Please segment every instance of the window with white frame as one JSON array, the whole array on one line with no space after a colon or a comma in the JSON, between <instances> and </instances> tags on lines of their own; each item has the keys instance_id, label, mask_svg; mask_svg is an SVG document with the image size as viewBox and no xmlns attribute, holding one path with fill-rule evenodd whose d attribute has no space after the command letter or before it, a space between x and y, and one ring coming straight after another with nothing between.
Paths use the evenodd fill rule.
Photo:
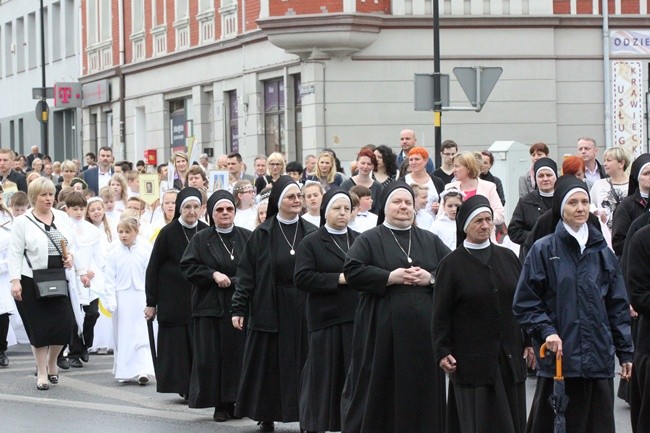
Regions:
<instances>
[{"instance_id":1,"label":"window with white frame","mask_svg":"<svg viewBox=\"0 0 650 433\"><path fill-rule=\"evenodd\" d=\"M209 12L214 10L214 0L199 0L199 13Z\"/></svg>"},{"instance_id":2,"label":"window with white frame","mask_svg":"<svg viewBox=\"0 0 650 433\"><path fill-rule=\"evenodd\" d=\"M138 33L144 31L144 0L132 0L132 34Z\"/></svg>"},{"instance_id":3,"label":"window with white frame","mask_svg":"<svg viewBox=\"0 0 650 433\"><path fill-rule=\"evenodd\" d=\"M188 12L188 0L175 0L175 21L176 21L188 18L189 13Z\"/></svg>"},{"instance_id":4,"label":"window with white frame","mask_svg":"<svg viewBox=\"0 0 650 433\"><path fill-rule=\"evenodd\" d=\"M87 0L87 41L89 46L99 43L107 41L111 39L111 0Z\"/></svg>"}]
</instances>

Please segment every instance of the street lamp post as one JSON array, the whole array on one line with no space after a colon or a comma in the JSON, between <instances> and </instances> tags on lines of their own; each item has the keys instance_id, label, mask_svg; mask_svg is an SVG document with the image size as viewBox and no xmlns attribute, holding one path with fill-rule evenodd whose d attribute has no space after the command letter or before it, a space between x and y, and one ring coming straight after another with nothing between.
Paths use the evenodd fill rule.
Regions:
<instances>
[{"instance_id":1,"label":"street lamp post","mask_svg":"<svg viewBox=\"0 0 650 433\"><path fill-rule=\"evenodd\" d=\"M45 93L46 83L46 73L45 54L46 50L45 39L44 9L43 0L40 0L40 20L41 42L41 65L42 85L41 83L42 91L42 100L45 101L46 97ZM41 124L41 147L44 155L48 155L48 123L47 112L44 112Z\"/></svg>"},{"instance_id":2,"label":"street lamp post","mask_svg":"<svg viewBox=\"0 0 650 433\"><path fill-rule=\"evenodd\" d=\"M435 157L434 159L436 167L441 167L441 158L440 154L441 150L442 134L441 120L442 114L442 109L440 75L440 40L439 17L439 4L438 0L433 0L433 35L434 39L433 43L434 67L434 128L435 138L434 151Z\"/></svg>"}]
</instances>

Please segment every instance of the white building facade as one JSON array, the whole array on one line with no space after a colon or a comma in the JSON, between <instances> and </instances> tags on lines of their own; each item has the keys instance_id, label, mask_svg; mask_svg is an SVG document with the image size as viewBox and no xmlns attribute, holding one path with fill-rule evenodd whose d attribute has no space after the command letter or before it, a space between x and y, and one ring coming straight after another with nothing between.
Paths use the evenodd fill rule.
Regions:
<instances>
[{"instance_id":1,"label":"white building facade","mask_svg":"<svg viewBox=\"0 0 650 433\"><path fill-rule=\"evenodd\" d=\"M45 150L41 138L41 126L35 114L36 101L32 97L32 88L42 87L41 32L43 27L45 38L45 57L46 87L53 87L55 83L77 83L80 71L80 60L79 15L81 0L45 0L42 26L39 2L16 0L1 0L0 5L0 93L3 97L3 102L0 106L0 147L12 149L19 154L28 154L31 146L36 145ZM81 109L55 106L53 99L49 99L50 112L48 124L48 140L47 153L54 159L77 158L82 151L81 130ZM78 91L69 98L81 98Z\"/></svg>"},{"instance_id":2,"label":"white building facade","mask_svg":"<svg viewBox=\"0 0 650 433\"><path fill-rule=\"evenodd\" d=\"M194 2L186 0L87 0L82 7L83 72L81 80L84 86L83 151L95 151L105 144L113 147L118 159L143 160L144 150L156 150L158 164L166 161L172 150L193 143L216 156L237 150L251 167L253 156L282 150L292 160L332 147L342 160L351 160L364 144L387 144L397 149L400 129L415 129L419 143L434 151L433 113L414 111L413 74L433 72L432 0L343 0L319 7L314 1L276 2L269 0L212 0ZM638 40L631 50L617 50L610 38L603 38L604 27L601 1L503 0L440 0L441 72L450 73L457 66L501 66L504 71L482 112L443 112L442 139L454 139L464 150L483 150L496 140L512 140L527 144L541 141L548 144L553 158L574 152L578 137L591 136L600 144L624 145L636 151L647 151L646 101L650 42L647 0L620 0L608 14L608 34ZM470 106L452 74L451 101L453 106Z\"/></svg>"}]
</instances>

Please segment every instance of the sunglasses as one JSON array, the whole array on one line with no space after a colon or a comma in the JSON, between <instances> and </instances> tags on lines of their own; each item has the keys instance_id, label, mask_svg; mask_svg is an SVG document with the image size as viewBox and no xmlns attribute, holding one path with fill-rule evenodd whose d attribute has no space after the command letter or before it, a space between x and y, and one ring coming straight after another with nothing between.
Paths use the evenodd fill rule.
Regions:
<instances>
[{"instance_id":1,"label":"sunglasses","mask_svg":"<svg viewBox=\"0 0 650 433\"><path fill-rule=\"evenodd\" d=\"M227 206L229 207L217 207L215 210L216 213L221 213L225 211L226 212L231 213L229 212L234 212L235 208L231 206Z\"/></svg>"}]
</instances>

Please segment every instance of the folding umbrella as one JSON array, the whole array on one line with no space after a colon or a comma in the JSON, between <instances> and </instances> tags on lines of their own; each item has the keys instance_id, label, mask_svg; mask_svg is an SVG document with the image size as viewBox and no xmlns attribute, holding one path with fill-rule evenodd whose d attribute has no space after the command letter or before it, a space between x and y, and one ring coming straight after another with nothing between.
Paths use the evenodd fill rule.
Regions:
<instances>
[{"instance_id":1,"label":"folding umbrella","mask_svg":"<svg viewBox=\"0 0 650 433\"><path fill-rule=\"evenodd\" d=\"M562 356L556 353L556 373L554 379L553 393L549 398L549 402L555 414L554 425L554 433L566 433L566 423L565 412L570 398L565 394L565 385L564 378L562 374ZM546 343L544 343L540 348L540 357L545 358L547 349Z\"/></svg>"}]
</instances>

